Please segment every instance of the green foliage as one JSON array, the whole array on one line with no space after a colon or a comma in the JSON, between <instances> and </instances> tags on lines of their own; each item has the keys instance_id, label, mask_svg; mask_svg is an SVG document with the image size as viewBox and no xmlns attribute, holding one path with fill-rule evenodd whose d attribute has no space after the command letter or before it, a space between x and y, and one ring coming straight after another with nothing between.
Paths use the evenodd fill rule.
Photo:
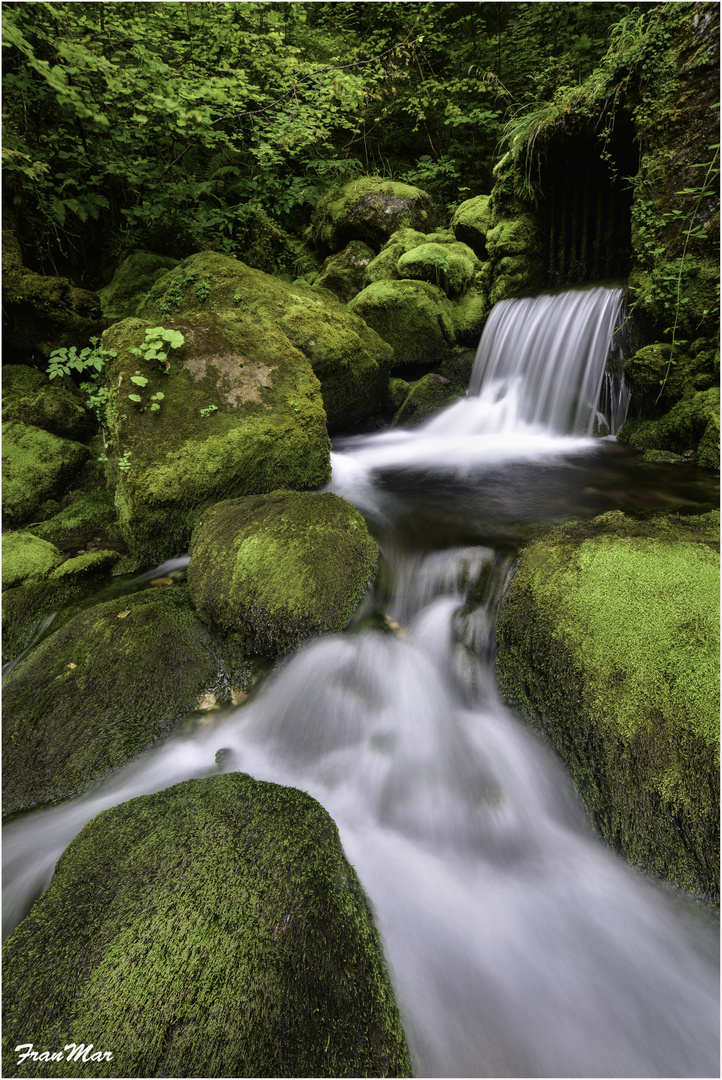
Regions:
<instances>
[{"instance_id":1,"label":"green foliage","mask_svg":"<svg viewBox=\"0 0 722 1080\"><path fill-rule=\"evenodd\" d=\"M170 375L171 365L164 347L164 343L171 349L179 349L184 343L184 337L181 332L160 327L146 328L144 343L139 347L131 347L128 352L140 357L152 365L157 365L163 374ZM150 399L150 411L159 411L161 402L164 398L164 394L159 391L152 395ZM130 376L130 381L141 389L145 388L149 380L144 376L137 374ZM133 393L127 395L130 400L138 405L142 404L143 399L141 395ZM210 283L206 282L208 291L210 291Z\"/></svg>"},{"instance_id":2,"label":"green foliage","mask_svg":"<svg viewBox=\"0 0 722 1080\"><path fill-rule=\"evenodd\" d=\"M218 410L218 405L213 404L200 409L200 413L201 417L206 417L211 415Z\"/></svg>"},{"instance_id":3,"label":"green foliage","mask_svg":"<svg viewBox=\"0 0 722 1080\"><path fill-rule=\"evenodd\" d=\"M46 371L51 380L57 377L70 375L71 371L76 371L83 374L88 373L92 368L97 374L101 372L107 355L104 350L98 348L99 338L91 338L91 345L78 352L75 346L68 348L58 348L51 353Z\"/></svg>"}]
</instances>

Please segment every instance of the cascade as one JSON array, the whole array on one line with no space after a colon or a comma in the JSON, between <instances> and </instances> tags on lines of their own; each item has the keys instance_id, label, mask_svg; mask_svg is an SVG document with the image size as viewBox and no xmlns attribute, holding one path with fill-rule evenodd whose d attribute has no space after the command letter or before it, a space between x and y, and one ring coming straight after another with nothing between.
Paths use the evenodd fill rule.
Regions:
<instances>
[{"instance_id":1,"label":"cascade","mask_svg":"<svg viewBox=\"0 0 722 1080\"><path fill-rule=\"evenodd\" d=\"M375 587L347 632L312 642L283 664L245 705L196 730L175 735L81 798L24 816L6 826L3 852L6 928L12 929L47 883L56 858L84 823L106 807L189 778L212 774L220 747L227 767L307 790L329 810L373 905L418 1077L710 1076L718 1069L718 972L715 922L709 912L651 883L623 863L593 834L571 783L557 759L500 700L495 681L494 615L526 526L616 506L618 476L613 475L610 494L596 494L611 466L597 467L595 456L614 444L589 438L621 298L620 290L594 289L570 295L529 299L495 307L479 351L469 396L420 428L338 440L334 448L332 489L360 507L377 531L382 559ZM388 632L375 628L382 613Z\"/></svg>"}]
</instances>

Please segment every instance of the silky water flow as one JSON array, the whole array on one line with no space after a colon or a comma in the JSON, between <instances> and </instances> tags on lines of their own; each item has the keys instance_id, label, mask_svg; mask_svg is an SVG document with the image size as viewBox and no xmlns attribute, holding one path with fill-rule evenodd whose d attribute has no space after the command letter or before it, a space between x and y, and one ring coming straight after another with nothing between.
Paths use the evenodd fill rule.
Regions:
<instances>
[{"instance_id":1,"label":"silky water flow","mask_svg":"<svg viewBox=\"0 0 722 1080\"><path fill-rule=\"evenodd\" d=\"M316 640L282 663L251 701L212 724L167 741L84 797L12 822L5 832L6 929L10 930L49 880L55 860L83 823L108 806L188 778L213 775L216 751L224 749L223 766L309 791L329 810L372 903L412 1053L415 1075L442 1077L702 1077L719 1075L718 946L716 920L707 909L631 870L595 836L562 765L500 700L494 677L496 611L527 525L610 508L615 495L596 503L588 465L604 441L591 438L613 333L620 317L621 289L597 287L499 304L493 309L480 345L468 396L420 428L344 439L334 448L332 490L360 507L380 541L381 565L375 588L348 632Z\"/></svg>"}]
</instances>

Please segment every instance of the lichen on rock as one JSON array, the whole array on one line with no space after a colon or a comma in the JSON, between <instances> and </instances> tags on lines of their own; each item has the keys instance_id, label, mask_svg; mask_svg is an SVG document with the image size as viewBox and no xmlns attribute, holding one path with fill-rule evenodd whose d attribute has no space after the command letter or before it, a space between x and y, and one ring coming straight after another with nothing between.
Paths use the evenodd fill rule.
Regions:
<instances>
[{"instance_id":1,"label":"lichen on rock","mask_svg":"<svg viewBox=\"0 0 722 1080\"><path fill-rule=\"evenodd\" d=\"M106 810L85 826L60 859L49 888L7 942L4 951L6 1054L21 1040L48 1048L81 1041L112 1052L112 1061L91 1066L96 1076L411 1076L408 1050L369 904L341 846L336 827L324 809L307 794L235 772L201 780L191 780ZM77 1062L53 1062L53 1075L77 1076ZM22 1075L47 1075L46 1064L25 1062Z\"/></svg>"}]
</instances>

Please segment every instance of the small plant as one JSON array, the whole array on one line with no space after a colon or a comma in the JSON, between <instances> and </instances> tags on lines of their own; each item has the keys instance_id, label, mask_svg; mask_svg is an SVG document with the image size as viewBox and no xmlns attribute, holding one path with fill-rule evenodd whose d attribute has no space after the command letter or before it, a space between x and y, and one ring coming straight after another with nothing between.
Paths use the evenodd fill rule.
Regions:
<instances>
[{"instance_id":1,"label":"small plant","mask_svg":"<svg viewBox=\"0 0 722 1080\"><path fill-rule=\"evenodd\" d=\"M206 278L199 282L196 288L196 294L198 299L201 303L205 301L209 295L211 290L210 276L207 274Z\"/></svg>"},{"instance_id":2,"label":"small plant","mask_svg":"<svg viewBox=\"0 0 722 1080\"><path fill-rule=\"evenodd\" d=\"M60 376L69 375L71 371L77 371L83 374L92 368L98 374L102 371L106 358L113 357L116 353L98 348L99 338L91 338L91 345L85 348L79 353L74 345L69 348L59 348L51 353L46 371L50 380Z\"/></svg>"},{"instance_id":3,"label":"small plant","mask_svg":"<svg viewBox=\"0 0 722 1080\"><path fill-rule=\"evenodd\" d=\"M200 409L200 413L201 417L206 417L218 410L218 405L213 404Z\"/></svg>"},{"instance_id":4,"label":"small plant","mask_svg":"<svg viewBox=\"0 0 722 1080\"><path fill-rule=\"evenodd\" d=\"M146 328L145 342L138 348L133 346L129 351L133 354L139 356L151 364L157 362L164 373L169 373L171 366L164 348L164 342L170 349L178 349L184 344L184 335L178 331L169 330L162 327Z\"/></svg>"},{"instance_id":5,"label":"small plant","mask_svg":"<svg viewBox=\"0 0 722 1080\"><path fill-rule=\"evenodd\" d=\"M129 449L118 459L118 467L122 472L128 473L131 467L130 460L132 453Z\"/></svg>"},{"instance_id":6,"label":"small plant","mask_svg":"<svg viewBox=\"0 0 722 1080\"><path fill-rule=\"evenodd\" d=\"M236 292L233 296L233 304L240 305L243 301L243 294Z\"/></svg>"}]
</instances>

